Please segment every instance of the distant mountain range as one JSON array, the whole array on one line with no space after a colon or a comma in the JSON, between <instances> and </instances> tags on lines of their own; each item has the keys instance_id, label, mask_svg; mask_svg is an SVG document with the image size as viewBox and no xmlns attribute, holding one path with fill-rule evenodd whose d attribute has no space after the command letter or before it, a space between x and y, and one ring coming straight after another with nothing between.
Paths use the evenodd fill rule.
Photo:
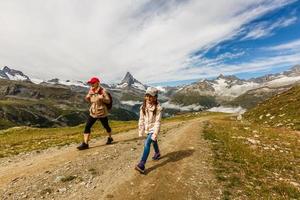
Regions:
<instances>
[{"instance_id":1,"label":"distant mountain range","mask_svg":"<svg viewBox=\"0 0 300 200\"><path fill-rule=\"evenodd\" d=\"M171 87L157 87L160 91L159 99L165 109L165 115L171 115L178 112L196 111L209 109L209 108L221 105L226 106L241 106L245 108L250 108L254 106L258 103L278 93L286 91L294 85L300 82L300 65L296 65L289 70L275 74L269 74L261 77L244 80L232 75L227 76L221 75L214 79L209 80L207 79L183 86ZM122 109L138 114L139 106L142 104L144 93L148 86L135 78L130 72L127 72L123 79L118 84L101 84L113 94L114 102L114 107ZM47 87L54 87L70 88L72 92L86 93L88 85L82 81L72 81L68 80L64 81L56 78L46 81L36 79L32 79L20 71L5 66L0 72L0 78L14 81L19 80Z\"/></svg>"}]
</instances>

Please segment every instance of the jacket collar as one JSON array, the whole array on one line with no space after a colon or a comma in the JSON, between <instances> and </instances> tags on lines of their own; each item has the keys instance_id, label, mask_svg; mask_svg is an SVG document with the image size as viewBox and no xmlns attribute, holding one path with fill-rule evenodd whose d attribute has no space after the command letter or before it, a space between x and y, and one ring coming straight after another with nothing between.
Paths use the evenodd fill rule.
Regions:
<instances>
[{"instance_id":1,"label":"jacket collar","mask_svg":"<svg viewBox=\"0 0 300 200\"><path fill-rule=\"evenodd\" d=\"M152 113L155 109L155 106L153 105L148 104L147 103L146 108L148 111L152 111Z\"/></svg>"}]
</instances>

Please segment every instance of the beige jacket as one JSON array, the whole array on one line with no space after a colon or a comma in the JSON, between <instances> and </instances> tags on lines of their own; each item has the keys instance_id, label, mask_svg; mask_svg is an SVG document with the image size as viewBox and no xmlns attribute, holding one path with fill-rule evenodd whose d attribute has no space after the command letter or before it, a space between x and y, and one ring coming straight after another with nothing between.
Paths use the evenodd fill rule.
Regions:
<instances>
[{"instance_id":1,"label":"beige jacket","mask_svg":"<svg viewBox=\"0 0 300 200\"><path fill-rule=\"evenodd\" d=\"M110 101L110 99L105 89L101 87L100 87L94 91L93 90L91 87L90 89L86 97L86 98L91 104L89 111L90 111L90 116L96 118L100 118L105 117L108 115L108 111L107 106L103 103L109 103ZM100 89L102 90L102 94L99 94Z\"/></svg>"},{"instance_id":2,"label":"beige jacket","mask_svg":"<svg viewBox=\"0 0 300 200\"><path fill-rule=\"evenodd\" d=\"M150 132L153 132L153 135L157 136L160 130L162 114L162 108L159 103L157 106L156 114L154 117L153 112L155 108L156 107L152 106L147 105L146 107L145 114L144 116L142 109L142 105L140 108L140 116L138 125L139 129L139 136L142 136L144 133L147 134Z\"/></svg>"}]
</instances>

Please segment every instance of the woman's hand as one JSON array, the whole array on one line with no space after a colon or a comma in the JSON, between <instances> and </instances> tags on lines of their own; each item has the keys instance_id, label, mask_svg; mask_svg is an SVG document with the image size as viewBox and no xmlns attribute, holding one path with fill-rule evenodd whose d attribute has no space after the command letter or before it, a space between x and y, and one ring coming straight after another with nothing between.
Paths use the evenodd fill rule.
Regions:
<instances>
[{"instance_id":1,"label":"woman's hand","mask_svg":"<svg viewBox=\"0 0 300 200\"><path fill-rule=\"evenodd\" d=\"M103 100L104 98L105 97L101 94L102 95L98 95L99 100Z\"/></svg>"},{"instance_id":2,"label":"woman's hand","mask_svg":"<svg viewBox=\"0 0 300 200\"><path fill-rule=\"evenodd\" d=\"M157 135L156 134L152 134L151 137L152 140L155 141L157 140Z\"/></svg>"}]
</instances>

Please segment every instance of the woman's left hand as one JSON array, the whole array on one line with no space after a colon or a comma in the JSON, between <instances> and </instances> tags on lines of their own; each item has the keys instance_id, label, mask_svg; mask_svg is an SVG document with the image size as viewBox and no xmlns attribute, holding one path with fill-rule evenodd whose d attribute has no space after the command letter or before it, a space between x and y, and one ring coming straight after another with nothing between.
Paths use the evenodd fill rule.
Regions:
<instances>
[{"instance_id":1,"label":"woman's left hand","mask_svg":"<svg viewBox=\"0 0 300 200\"><path fill-rule=\"evenodd\" d=\"M152 134L151 137L152 140L155 141L157 140L157 135L156 134Z\"/></svg>"}]
</instances>

